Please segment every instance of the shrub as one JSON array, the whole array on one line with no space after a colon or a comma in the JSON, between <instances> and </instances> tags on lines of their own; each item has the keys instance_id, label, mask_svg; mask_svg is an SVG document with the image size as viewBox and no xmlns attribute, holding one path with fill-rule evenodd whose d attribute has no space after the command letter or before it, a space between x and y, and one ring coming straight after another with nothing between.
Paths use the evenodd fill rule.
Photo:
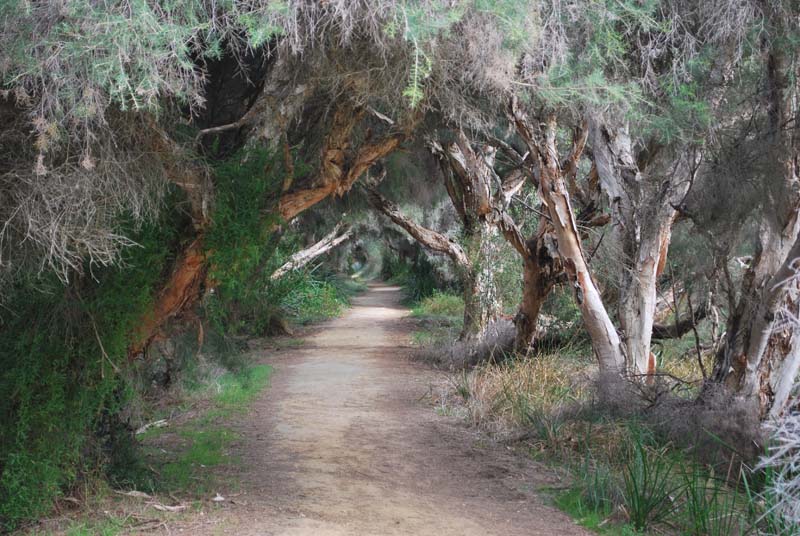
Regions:
<instances>
[{"instance_id":1,"label":"shrub","mask_svg":"<svg viewBox=\"0 0 800 536\"><path fill-rule=\"evenodd\" d=\"M384 258L384 262L381 273L383 278L390 283L403 286L404 304L415 304L439 291L456 290L453 285L443 279L433 264L424 255L420 255L414 263L403 261L393 255L389 255Z\"/></svg>"},{"instance_id":2,"label":"shrub","mask_svg":"<svg viewBox=\"0 0 800 536\"><path fill-rule=\"evenodd\" d=\"M218 164L215 169L215 183L217 190L213 215L213 224L207 233L206 240L211 265L210 276L215 285L214 292L205 303L206 314L213 326L224 333L263 333L275 314L277 302L271 294L280 293L282 281L277 286L270 282L269 276L282 262L288 244L281 244L275 232L279 220L267 214L271 213L272 194L280 184L282 160L266 150L250 150L241 152Z\"/></svg>"},{"instance_id":3,"label":"shrub","mask_svg":"<svg viewBox=\"0 0 800 536\"><path fill-rule=\"evenodd\" d=\"M285 295L280 304L282 308L298 322L305 323L319 320L339 315L347 303L347 299L338 288L328 281L316 279L307 274L303 274L295 279L291 292Z\"/></svg>"},{"instance_id":4,"label":"shrub","mask_svg":"<svg viewBox=\"0 0 800 536\"><path fill-rule=\"evenodd\" d=\"M53 275L18 280L6 300L0 327L0 417L0 525L8 529L23 520L40 516L48 510L57 496L83 473L105 467L114 446L127 431L115 417L133 393L123 377L130 332L150 307L154 289L168 263L177 225L170 224L147 227L134 237L141 247L130 248L124 252L125 267L86 268L94 276L79 279L64 287Z\"/></svg>"}]
</instances>

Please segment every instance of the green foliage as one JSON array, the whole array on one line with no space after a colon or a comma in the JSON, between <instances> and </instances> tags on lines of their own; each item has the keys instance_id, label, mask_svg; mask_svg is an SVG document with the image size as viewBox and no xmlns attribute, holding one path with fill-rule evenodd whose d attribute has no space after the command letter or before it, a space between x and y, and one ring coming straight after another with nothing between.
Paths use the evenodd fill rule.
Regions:
<instances>
[{"instance_id":1,"label":"green foliage","mask_svg":"<svg viewBox=\"0 0 800 536\"><path fill-rule=\"evenodd\" d=\"M119 433L114 417L131 392L118 372L127 359L128 337L151 303L154 289L170 257L170 246L178 226L172 221L144 228L135 238L141 246L129 249L124 253L125 266L86 270L94 276L76 281L65 288L53 277L18 281L4 302L5 307L0 327L0 405L0 524L9 527L24 519L33 518L47 511L55 498L82 473L104 465L108 447Z\"/></svg>"},{"instance_id":2,"label":"green foliage","mask_svg":"<svg viewBox=\"0 0 800 536\"><path fill-rule=\"evenodd\" d=\"M567 513L576 520L578 524L600 534L604 534L618 536L632 536L638 533L629 524L621 525L608 523L608 516L606 512L597 509L586 503L584 498L579 489L575 488L563 493L556 498L556 505L562 510Z\"/></svg>"},{"instance_id":3,"label":"green foliage","mask_svg":"<svg viewBox=\"0 0 800 536\"><path fill-rule=\"evenodd\" d=\"M236 434L228 429L213 427L204 427L203 429L195 428L188 428L181 431L179 435L187 447L175 460L164 463L161 472L161 478L158 489L171 492L182 491L190 491L199 494L208 492L209 473L210 469L221 464L224 460L224 448L236 438Z\"/></svg>"},{"instance_id":4,"label":"green foliage","mask_svg":"<svg viewBox=\"0 0 800 536\"><path fill-rule=\"evenodd\" d=\"M210 390L211 408L202 415L175 428L154 429L143 440L148 461L162 467L157 477L147 474L141 474L133 486L150 491L161 491L187 493L196 496L212 491L214 467L231 463L235 461L226 455L226 450L239 436L225 424L233 414L244 411L269 383L273 368L267 365L254 365L227 372L206 388ZM159 441L166 438L171 448L162 450Z\"/></svg>"},{"instance_id":5,"label":"green foliage","mask_svg":"<svg viewBox=\"0 0 800 536\"><path fill-rule=\"evenodd\" d=\"M212 226L207 235L206 243L212 267L210 275L215 284L214 293L206 300L205 308L207 316L216 329L225 334L266 334L273 328L278 319L285 317L304 323L338 315L348 303L347 296L358 290L358 285L351 281L307 271L296 271L273 281L270 276L300 245L300 236L289 233L281 236L277 232L279 222L272 207L285 173L283 158L264 150L247 150L217 165L215 171L217 193ZM294 173L303 173L304 167L298 163Z\"/></svg>"},{"instance_id":6,"label":"green foliage","mask_svg":"<svg viewBox=\"0 0 800 536\"><path fill-rule=\"evenodd\" d=\"M408 98L410 107L415 108L421 103L424 98L424 91L423 82L430 74L432 67L430 58L415 44L414 49L414 61L412 66L409 84L403 91L403 96Z\"/></svg>"},{"instance_id":7,"label":"green foliage","mask_svg":"<svg viewBox=\"0 0 800 536\"><path fill-rule=\"evenodd\" d=\"M77 121L101 119L106 106L111 103L122 109L158 110L165 94L194 106L202 104L202 74L197 67L205 58L221 58L224 48L240 41L242 32L247 38L240 46L258 47L286 30L278 21L284 20L288 6L286 2L270 2L256 9L236 1L213 3L192 0L109 2L72 1L64 5L59 2L30 2L26 0L6 0L0 4L0 46L3 50L4 61L0 61L0 84L11 86L21 84L32 90L34 80L42 85L35 90L44 92L44 113L56 120L67 116Z\"/></svg>"},{"instance_id":8,"label":"green foliage","mask_svg":"<svg viewBox=\"0 0 800 536\"><path fill-rule=\"evenodd\" d=\"M419 317L425 316L454 317L462 317L464 308L464 302L462 297L457 295L436 291L432 295L422 299L412 310L413 315Z\"/></svg>"},{"instance_id":9,"label":"green foliage","mask_svg":"<svg viewBox=\"0 0 800 536\"><path fill-rule=\"evenodd\" d=\"M659 23L656 19L660 3L652 0L642 2L607 0L587 2L576 14L576 18L568 23L567 31L571 42L567 50L562 51L563 57L551 62L535 84L536 96L549 105L573 108L583 106L607 107L612 106L626 111L646 104L644 93L635 74L635 64L631 65L630 59L634 54L633 47L637 46L635 35L653 30Z\"/></svg>"},{"instance_id":10,"label":"green foliage","mask_svg":"<svg viewBox=\"0 0 800 536\"><path fill-rule=\"evenodd\" d=\"M276 24L274 15L287 15L289 11L289 4L285 1L280 0L268 3L264 12L247 12L238 14L238 23L245 29L249 44L254 48L260 47L267 43L270 39L285 34L285 28Z\"/></svg>"},{"instance_id":11,"label":"green foliage","mask_svg":"<svg viewBox=\"0 0 800 536\"><path fill-rule=\"evenodd\" d=\"M438 275L434 266L424 255L420 255L413 264L392 255L388 255L384 260L381 272L382 278L393 284L402 285L404 295L404 304L415 304L439 291L456 290L448 288Z\"/></svg>"},{"instance_id":12,"label":"green foliage","mask_svg":"<svg viewBox=\"0 0 800 536\"><path fill-rule=\"evenodd\" d=\"M224 409L229 410L241 409L245 407L266 387L273 369L267 365L256 365L237 371L229 372L220 378L216 401L217 405Z\"/></svg>"},{"instance_id":13,"label":"green foliage","mask_svg":"<svg viewBox=\"0 0 800 536\"><path fill-rule=\"evenodd\" d=\"M66 530L66 536L115 536L124 532L126 525L126 520L118 517L111 517L103 521L77 522L70 525Z\"/></svg>"},{"instance_id":14,"label":"green foliage","mask_svg":"<svg viewBox=\"0 0 800 536\"><path fill-rule=\"evenodd\" d=\"M317 279L304 274L300 274L292 279L291 292L286 293L280 301L281 308L300 323L308 323L339 315L348 304L347 299L343 292L330 281Z\"/></svg>"},{"instance_id":15,"label":"green foliage","mask_svg":"<svg viewBox=\"0 0 800 536\"><path fill-rule=\"evenodd\" d=\"M663 143L670 143L683 140L702 143L712 119L709 103L705 100L701 85L695 81L687 83L676 83L668 80L665 84L665 105L656 113L649 114L646 123L646 132Z\"/></svg>"},{"instance_id":16,"label":"green foliage","mask_svg":"<svg viewBox=\"0 0 800 536\"><path fill-rule=\"evenodd\" d=\"M641 433L633 432L632 437L631 453L626 461L623 474L623 485L622 492L625 505L631 522L637 530L644 530L652 524L660 522L675 511L676 507L673 498L681 488L674 483L675 461L669 454L667 448L655 448L647 445Z\"/></svg>"},{"instance_id":17,"label":"green foliage","mask_svg":"<svg viewBox=\"0 0 800 536\"><path fill-rule=\"evenodd\" d=\"M275 196L283 175L283 161L274 154L263 150L240 152L215 167L216 200L212 219L213 225L205 237L211 264L210 278L215 282L215 292L206 302L206 314L216 329L224 333L238 333L244 331L263 334L273 316L267 309L276 302L266 294L271 287L269 277L281 260L279 237L275 235L278 223L277 217L271 215Z\"/></svg>"},{"instance_id":18,"label":"green foliage","mask_svg":"<svg viewBox=\"0 0 800 536\"><path fill-rule=\"evenodd\" d=\"M425 98L425 81L432 75L434 55L437 40L447 36L455 28L469 17L474 17L473 24L479 24L485 27L491 25L499 35L503 35L503 47L509 51L519 52L530 37L529 19L534 10L534 4L529 0L462 0L454 3L407 1L401 2L396 12L392 13L385 26L385 31L388 36L395 37L399 34L412 47L412 61L408 84L403 91L403 96L407 98L411 108L417 108Z\"/></svg>"},{"instance_id":19,"label":"green foliage","mask_svg":"<svg viewBox=\"0 0 800 536\"><path fill-rule=\"evenodd\" d=\"M420 327L412 333L412 342L419 346L428 346L447 341L452 341L461 330L463 323L464 302L461 296L436 290L432 295L424 298L415 304L412 309L412 316L419 320Z\"/></svg>"},{"instance_id":20,"label":"green foliage","mask_svg":"<svg viewBox=\"0 0 800 536\"><path fill-rule=\"evenodd\" d=\"M620 502L620 490L612 469L608 464L594 458L591 451L587 449L582 464L575 470L578 481L576 489L580 494L581 503L590 511L607 517L613 511L614 505Z\"/></svg>"}]
</instances>

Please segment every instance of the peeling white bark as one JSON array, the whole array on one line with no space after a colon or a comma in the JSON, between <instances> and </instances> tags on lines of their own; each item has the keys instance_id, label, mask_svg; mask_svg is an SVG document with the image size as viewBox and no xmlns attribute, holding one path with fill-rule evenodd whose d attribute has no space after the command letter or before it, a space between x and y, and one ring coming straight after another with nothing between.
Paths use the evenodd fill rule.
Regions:
<instances>
[{"instance_id":1,"label":"peeling white bark","mask_svg":"<svg viewBox=\"0 0 800 536\"><path fill-rule=\"evenodd\" d=\"M270 277L272 281L279 279L290 272L297 270L303 267L313 260L333 249L351 238L353 234L353 228L346 229L343 233L339 234L342 224L338 224L333 230L319 241L312 245L292 255L289 260L276 270Z\"/></svg>"}]
</instances>

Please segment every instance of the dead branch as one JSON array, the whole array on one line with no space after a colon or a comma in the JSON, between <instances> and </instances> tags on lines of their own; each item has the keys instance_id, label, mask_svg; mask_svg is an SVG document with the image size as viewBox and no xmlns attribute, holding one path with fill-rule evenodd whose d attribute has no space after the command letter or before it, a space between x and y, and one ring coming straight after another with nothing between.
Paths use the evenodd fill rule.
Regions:
<instances>
[{"instance_id":1,"label":"dead branch","mask_svg":"<svg viewBox=\"0 0 800 536\"><path fill-rule=\"evenodd\" d=\"M351 228L346 228L340 235L339 233L344 224L336 224L334 229L320 240L314 244L292 255L289 260L276 270L269 278L274 281L279 279L288 273L297 270L351 238L354 230Z\"/></svg>"}]
</instances>

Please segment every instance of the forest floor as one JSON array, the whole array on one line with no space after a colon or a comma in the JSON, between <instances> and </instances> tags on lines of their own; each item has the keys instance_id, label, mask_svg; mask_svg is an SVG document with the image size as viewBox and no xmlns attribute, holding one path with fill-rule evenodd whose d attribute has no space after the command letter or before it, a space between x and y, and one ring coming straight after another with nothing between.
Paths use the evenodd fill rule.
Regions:
<instances>
[{"instance_id":1,"label":"forest floor","mask_svg":"<svg viewBox=\"0 0 800 536\"><path fill-rule=\"evenodd\" d=\"M400 303L400 288L373 284L343 316L315 328L302 347L262 355L274 368L271 386L254 402L248 412L235 416L231 426L240 436L228 454L240 461L226 469L231 488L218 490L223 499L163 525L164 533L260 535L555 535L588 534L563 513L548 505L540 490L560 486L557 478L549 468L520 456L455 417L436 413L430 396L442 375L409 360L412 325Z\"/></svg>"}]
</instances>

